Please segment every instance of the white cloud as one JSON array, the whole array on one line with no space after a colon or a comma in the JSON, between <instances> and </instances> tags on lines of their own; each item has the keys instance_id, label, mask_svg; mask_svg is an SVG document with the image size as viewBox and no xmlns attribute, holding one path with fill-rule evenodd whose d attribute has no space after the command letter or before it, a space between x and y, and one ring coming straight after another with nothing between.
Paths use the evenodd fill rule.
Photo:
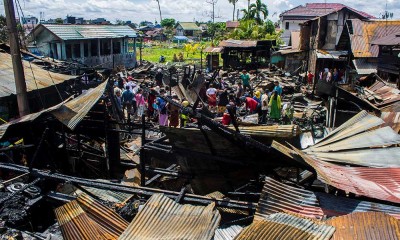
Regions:
<instances>
[{"instance_id":1,"label":"white cloud","mask_svg":"<svg viewBox=\"0 0 400 240\"><path fill-rule=\"evenodd\" d=\"M63 18L67 15L71 15L88 19L93 19L99 17L103 17L112 22L117 19L130 20L137 23L143 20L154 21L159 21L159 17L158 6L156 0L19 0L25 15L30 15L39 16L40 11L45 12L45 19L59 17ZM205 13L211 11L211 5L206 3L206 0L191 0L187 1L177 0L160 0L162 14L164 18L170 17L182 21L191 21L195 20L202 21L207 21L211 19L209 14ZM378 17L385 11L386 0L375 0L373 5L364 0L342 0L340 2L358 10L364 11ZM269 9L269 16L275 21L281 12L302 4L306 2L321 2L323 1L302 0L298 1L290 0L263 0L267 5ZM216 15L221 17L216 19L218 21L224 21L232 19L233 5L226 0L218 0L216 7ZM387 10L394 12L394 18L400 18L400 1L396 0L388 0ZM247 0L239 0L237 4L237 9L247 8ZM0 14L4 14L4 6L0 3Z\"/></svg>"}]
</instances>

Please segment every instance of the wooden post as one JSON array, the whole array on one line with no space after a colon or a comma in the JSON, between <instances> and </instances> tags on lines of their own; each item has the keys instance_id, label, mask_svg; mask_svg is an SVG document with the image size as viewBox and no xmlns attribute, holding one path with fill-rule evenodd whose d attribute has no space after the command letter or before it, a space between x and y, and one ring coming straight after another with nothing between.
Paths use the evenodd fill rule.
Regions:
<instances>
[{"instance_id":1,"label":"wooden post","mask_svg":"<svg viewBox=\"0 0 400 240\"><path fill-rule=\"evenodd\" d=\"M145 181L146 173L145 175L146 169L145 165L146 163L145 158L146 158L145 154L144 145L146 144L145 125L145 114L143 114L142 117L142 130L141 141L140 160L140 166L141 182L141 186L145 186L146 179Z\"/></svg>"},{"instance_id":2,"label":"wooden post","mask_svg":"<svg viewBox=\"0 0 400 240\"><path fill-rule=\"evenodd\" d=\"M23 65L22 65L18 33L16 25L14 6L12 0L4 0L5 11L7 26L9 30L10 46L10 52L12 59L16 89L17 100L18 104L19 113L20 117L24 116L30 113L26 87L24 72Z\"/></svg>"}]
</instances>

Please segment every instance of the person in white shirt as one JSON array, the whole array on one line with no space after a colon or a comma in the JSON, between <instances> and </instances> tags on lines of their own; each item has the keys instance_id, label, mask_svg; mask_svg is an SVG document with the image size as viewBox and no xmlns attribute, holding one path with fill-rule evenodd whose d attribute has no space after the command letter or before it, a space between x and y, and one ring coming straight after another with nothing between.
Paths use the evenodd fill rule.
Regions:
<instances>
[{"instance_id":1,"label":"person in white shirt","mask_svg":"<svg viewBox=\"0 0 400 240\"><path fill-rule=\"evenodd\" d=\"M216 107L217 99L216 95L217 91L218 90L214 88L212 84L210 84L209 87L206 92L207 97L208 101L208 104L211 112L214 112Z\"/></svg>"},{"instance_id":2,"label":"person in white shirt","mask_svg":"<svg viewBox=\"0 0 400 240\"><path fill-rule=\"evenodd\" d=\"M261 123L264 124L266 123L266 117L268 113L269 98L268 91L267 89L262 95L261 98L261 110L262 112Z\"/></svg>"}]
</instances>

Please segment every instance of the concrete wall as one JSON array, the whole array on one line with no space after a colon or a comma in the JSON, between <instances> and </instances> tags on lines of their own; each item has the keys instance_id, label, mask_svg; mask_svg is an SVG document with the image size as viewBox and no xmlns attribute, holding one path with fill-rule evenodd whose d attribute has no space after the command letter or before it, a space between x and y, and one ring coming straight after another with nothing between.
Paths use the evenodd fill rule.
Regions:
<instances>
[{"instance_id":1,"label":"concrete wall","mask_svg":"<svg viewBox=\"0 0 400 240\"><path fill-rule=\"evenodd\" d=\"M280 27L283 32L281 37L282 39L285 43L287 45L289 44L290 36L291 36L291 32L296 31L300 31L300 25L298 24L305 22L305 20L285 20L285 19L281 21L281 25ZM289 23L289 29L286 29L286 23Z\"/></svg>"}]
</instances>

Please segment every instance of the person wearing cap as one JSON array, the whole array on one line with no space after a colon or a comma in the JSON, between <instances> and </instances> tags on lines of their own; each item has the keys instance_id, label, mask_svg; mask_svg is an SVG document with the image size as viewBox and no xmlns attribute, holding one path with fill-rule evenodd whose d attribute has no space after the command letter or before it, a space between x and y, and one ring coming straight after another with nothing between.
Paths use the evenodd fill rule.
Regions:
<instances>
[{"instance_id":1,"label":"person wearing cap","mask_svg":"<svg viewBox=\"0 0 400 240\"><path fill-rule=\"evenodd\" d=\"M283 91L282 87L280 86L279 81L275 80L274 83L275 87L274 87L273 91L277 92L278 95L281 96Z\"/></svg>"},{"instance_id":2,"label":"person wearing cap","mask_svg":"<svg viewBox=\"0 0 400 240\"><path fill-rule=\"evenodd\" d=\"M250 91L251 91L250 82L250 77L246 70L244 68L240 77L242 81L243 87L245 90L246 88Z\"/></svg>"}]
</instances>

